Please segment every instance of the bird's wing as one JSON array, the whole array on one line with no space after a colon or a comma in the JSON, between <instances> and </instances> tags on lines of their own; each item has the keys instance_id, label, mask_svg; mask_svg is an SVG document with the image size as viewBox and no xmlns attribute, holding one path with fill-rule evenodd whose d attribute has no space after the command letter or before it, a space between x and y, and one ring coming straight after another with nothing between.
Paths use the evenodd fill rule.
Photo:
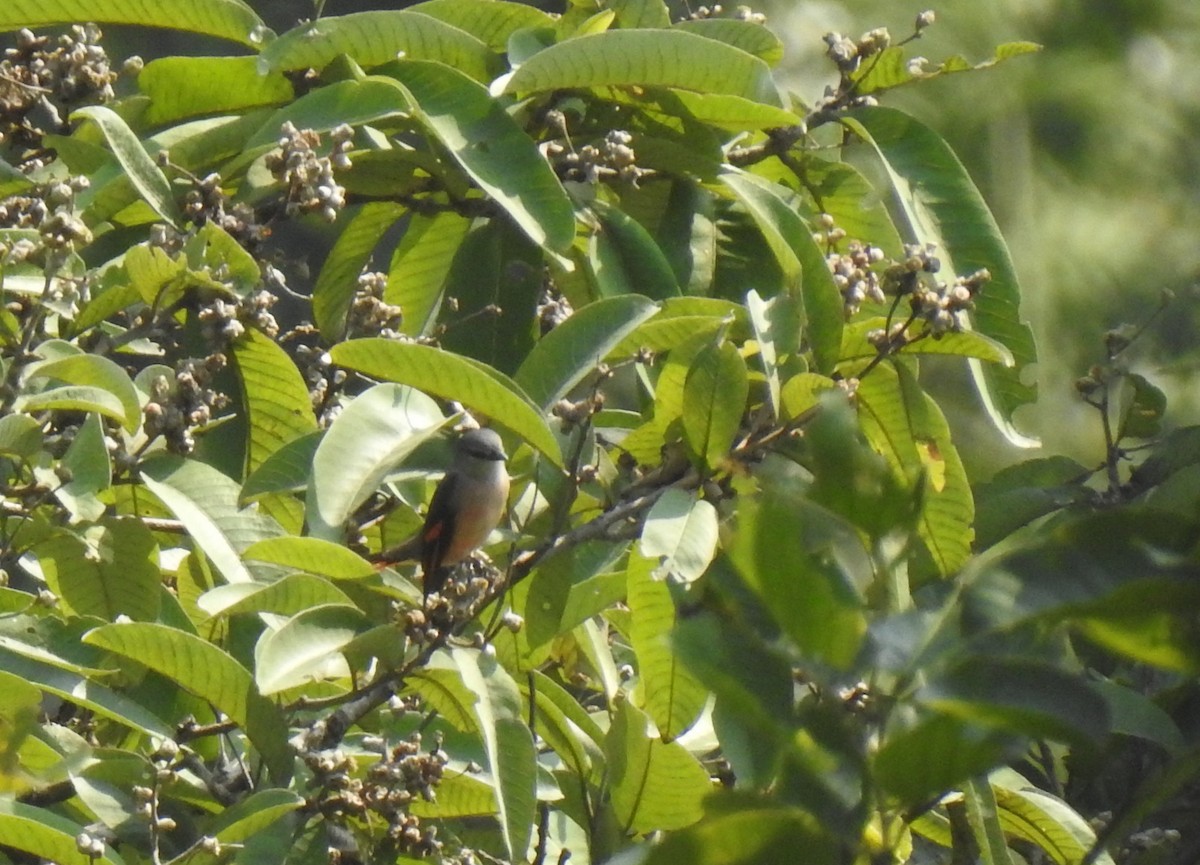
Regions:
<instances>
[{"instance_id":1,"label":"bird's wing","mask_svg":"<svg viewBox=\"0 0 1200 865\"><path fill-rule=\"evenodd\" d=\"M438 590L440 586L434 584L444 558L450 546L455 533L455 510L452 506L459 479L456 474L451 473L445 476L436 489L428 510L426 519L420 535L421 543L421 561L425 594Z\"/></svg>"}]
</instances>

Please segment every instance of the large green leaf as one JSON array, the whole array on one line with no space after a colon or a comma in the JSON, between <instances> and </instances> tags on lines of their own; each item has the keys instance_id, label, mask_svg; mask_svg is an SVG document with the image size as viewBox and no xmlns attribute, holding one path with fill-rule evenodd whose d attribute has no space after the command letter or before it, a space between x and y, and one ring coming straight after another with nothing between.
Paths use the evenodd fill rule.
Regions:
<instances>
[{"instance_id":1,"label":"large green leaf","mask_svg":"<svg viewBox=\"0 0 1200 865\"><path fill-rule=\"evenodd\" d=\"M1062 799L1036 788L1014 772L1002 769L989 778L998 809L1000 824L1007 835L1035 844L1048 854L1057 865L1071 865L1081 862L1096 842L1095 832L1083 817ZM1101 851L1092 861L1097 865L1113 865L1113 858L1105 851Z\"/></svg>"},{"instance_id":2,"label":"large green leaf","mask_svg":"<svg viewBox=\"0 0 1200 865\"><path fill-rule=\"evenodd\" d=\"M232 353L243 394L249 441L247 452L247 470L251 472L258 468L281 447L317 429L308 388L295 364L277 342L256 329L249 329L232 345Z\"/></svg>"},{"instance_id":3,"label":"large green leaf","mask_svg":"<svg viewBox=\"0 0 1200 865\"><path fill-rule=\"evenodd\" d=\"M778 63L783 57L784 52L783 43L777 35L763 25L731 18L712 17L699 19L678 21L673 27L683 30L731 45L760 58L772 66Z\"/></svg>"},{"instance_id":4,"label":"large green leaf","mask_svg":"<svg viewBox=\"0 0 1200 865\"><path fill-rule=\"evenodd\" d=\"M536 753L532 736L522 717L523 703L520 692L512 678L494 659L475 650L453 649L451 655L464 683L476 696L472 710L477 720L493 781L501 830L511 862L524 861L531 838L537 801L536 792Z\"/></svg>"},{"instance_id":5,"label":"large green leaf","mask_svg":"<svg viewBox=\"0 0 1200 865\"><path fill-rule=\"evenodd\" d=\"M60 24L74 24L84 20L96 22L167 28L224 38L256 49L272 35L250 6L240 0L89 0L82 8L77 0L9 0L0 9L0 31Z\"/></svg>"},{"instance_id":6,"label":"large green leaf","mask_svg":"<svg viewBox=\"0 0 1200 865\"><path fill-rule=\"evenodd\" d=\"M312 472L306 500L306 519L310 533L315 537L330 541L343 540L346 522L352 513L380 484L385 476L421 443L437 433L445 421L435 402L411 387L386 383L373 387L350 402L334 421L318 446L312 460Z\"/></svg>"},{"instance_id":7,"label":"large green leaf","mask_svg":"<svg viewBox=\"0 0 1200 865\"><path fill-rule=\"evenodd\" d=\"M258 691L249 672L228 654L200 638L167 626L149 623L121 623L103 626L88 633L83 639L85 643L106 649L133 660L169 678L185 690L211 703L235 721L258 749L274 780L283 784L291 777L292 753L287 741L287 722L280 709Z\"/></svg>"},{"instance_id":8,"label":"large green leaf","mask_svg":"<svg viewBox=\"0 0 1200 865\"><path fill-rule=\"evenodd\" d=\"M142 198L161 218L174 225L181 225L182 215L174 199L169 181L131 129L117 113L103 106L88 106L72 112L72 118L90 119L97 125L116 157L122 169Z\"/></svg>"},{"instance_id":9,"label":"large green leaf","mask_svg":"<svg viewBox=\"0 0 1200 865\"><path fill-rule=\"evenodd\" d=\"M681 829L694 823L702 816L702 801L713 789L707 770L679 742L664 742L659 736L652 735L649 718L627 701L621 701L618 706L605 742L605 751L610 770L609 779L613 807L623 830L627 832L647 833L652 831Z\"/></svg>"},{"instance_id":10,"label":"large green leaf","mask_svg":"<svg viewBox=\"0 0 1200 865\"><path fill-rule=\"evenodd\" d=\"M377 572L372 564L344 546L317 538L289 536L264 540L254 544L243 552L243 557L248 560L265 562L339 580L355 580L370 577Z\"/></svg>"},{"instance_id":11,"label":"large green leaf","mask_svg":"<svg viewBox=\"0 0 1200 865\"><path fill-rule=\"evenodd\" d=\"M450 152L465 172L506 212L534 243L561 252L569 248L575 237L574 209L562 184L527 133L484 88L459 71L437 63L403 60L389 66L387 71L403 84L414 100L419 119Z\"/></svg>"},{"instance_id":12,"label":"large green leaf","mask_svg":"<svg viewBox=\"0 0 1200 865\"><path fill-rule=\"evenodd\" d=\"M126 423L125 407L118 396L101 387L81 385L68 385L52 388L37 393L23 394L13 402L13 410L29 413L53 410L76 412L93 412L98 413L122 423Z\"/></svg>"},{"instance_id":13,"label":"large green leaf","mask_svg":"<svg viewBox=\"0 0 1200 865\"><path fill-rule=\"evenodd\" d=\"M246 143L242 154L232 165L241 168L277 145L282 124L289 121L299 129L311 129L318 132L327 132L342 124L363 124L389 117L408 114L413 108L406 93L387 77L369 76L361 80L344 80L313 90L289 104L271 113Z\"/></svg>"},{"instance_id":14,"label":"large green leaf","mask_svg":"<svg viewBox=\"0 0 1200 865\"><path fill-rule=\"evenodd\" d=\"M495 51L504 51L512 34L518 30L552 26L554 20L548 13L523 3L506 0L427 0L411 6L409 11L427 15L466 31Z\"/></svg>"},{"instance_id":15,"label":"large green leaf","mask_svg":"<svg viewBox=\"0 0 1200 865\"><path fill-rule=\"evenodd\" d=\"M648 851L644 865L775 865L793 865L799 861L816 864L841 862L843 841L825 828L808 812L775 804L746 802L743 807L721 807L719 799L714 801L711 815L695 826L669 835Z\"/></svg>"},{"instance_id":16,"label":"large green leaf","mask_svg":"<svg viewBox=\"0 0 1200 865\"><path fill-rule=\"evenodd\" d=\"M229 616L247 613L268 613L290 616L321 605L334 605L353 606L352 600L329 580L304 573L295 573L269 583L237 583L218 586L206 592L198 599L197 606L212 616Z\"/></svg>"},{"instance_id":17,"label":"large green leaf","mask_svg":"<svg viewBox=\"0 0 1200 865\"><path fill-rule=\"evenodd\" d=\"M429 346L378 339L358 339L335 345L331 352L334 362L371 376L410 385L442 399L455 400L470 410L478 412L522 438L558 466L563 464L559 445L537 405L509 378L482 364Z\"/></svg>"},{"instance_id":18,"label":"large green leaf","mask_svg":"<svg viewBox=\"0 0 1200 865\"><path fill-rule=\"evenodd\" d=\"M634 219L619 209L596 200L591 206L599 227L591 236L590 255L586 259L599 295L605 297L639 294L656 299L663 299L679 295L679 289L669 261L650 233Z\"/></svg>"},{"instance_id":19,"label":"large green leaf","mask_svg":"<svg viewBox=\"0 0 1200 865\"><path fill-rule=\"evenodd\" d=\"M238 503L239 487L235 482L215 469L197 461L160 454L140 466L142 481L187 528L191 538L228 582L249 582L252 578L240 560L240 551L256 541L282 534L277 524L249 509L241 509Z\"/></svg>"},{"instance_id":20,"label":"large green leaf","mask_svg":"<svg viewBox=\"0 0 1200 865\"><path fill-rule=\"evenodd\" d=\"M383 236L408 211L403 205L384 201L365 204L347 223L324 262L313 290L313 316L324 337L332 343L343 335L349 308L358 286L357 279Z\"/></svg>"},{"instance_id":21,"label":"large green leaf","mask_svg":"<svg viewBox=\"0 0 1200 865\"><path fill-rule=\"evenodd\" d=\"M549 47L526 60L505 82L503 91L517 94L589 87L656 86L671 87L703 93L728 94L778 106L781 102L766 63L741 49L681 30L612 30L567 40Z\"/></svg>"},{"instance_id":22,"label":"large green leaf","mask_svg":"<svg viewBox=\"0 0 1200 865\"><path fill-rule=\"evenodd\" d=\"M667 582L655 578L655 560L631 554L627 572L627 601L631 618L629 637L635 655L645 711L652 718L664 741L673 741L690 728L703 711L710 693L683 664L671 645L670 635L678 614Z\"/></svg>"},{"instance_id":23,"label":"large green leaf","mask_svg":"<svg viewBox=\"0 0 1200 865\"><path fill-rule=\"evenodd\" d=\"M363 613L354 606L338 604L323 604L298 612L278 629L264 634L256 646L255 657L255 680L261 693L269 695L321 678L327 672L327 662L372 625Z\"/></svg>"},{"instance_id":24,"label":"large green leaf","mask_svg":"<svg viewBox=\"0 0 1200 865\"><path fill-rule=\"evenodd\" d=\"M147 63L137 78L138 87L150 98L150 104L142 118L146 124L157 125L199 115L226 114L250 108L286 103L295 97L292 85L282 73L259 74L257 57L189 57L173 56L160 58Z\"/></svg>"},{"instance_id":25,"label":"large green leaf","mask_svg":"<svg viewBox=\"0 0 1200 865\"><path fill-rule=\"evenodd\" d=\"M316 431L300 437L280 447L246 478L240 493L239 502L246 503L273 493L302 491L307 485L311 469L312 458L325 432Z\"/></svg>"},{"instance_id":26,"label":"large green leaf","mask_svg":"<svg viewBox=\"0 0 1200 865\"><path fill-rule=\"evenodd\" d=\"M951 440L949 427L936 402L922 390L913 373L905 366L880 365L861 381L858 390L859 415L864 433L875 448L882 453L901 479L907 483L921 482L923 490L918 530L939 576L946 576L958 570L970 556L973 537L974 502L965 469Z\"/></svg>"},{"instance_id":27,"label":"large green leaf","mask_svg":"<svg viewBox=\"0 0 1200 865\"><path fill-rule=\"evenodd\" d=\"M851 111L844 122L872 146L886 168L908 240L937 244L950 279L986 268L992 277L976 297L971 326L1007 347L1015 360L1015 368L1007 369L971 362L971 368L984 403L998 428L1015 444L1026 447L1037 443L1015 429L1015 410L1036 400L1036 385L1026 383L1029 367L1038 360L1031 330L1020 318L1020 290L1013 263L995 220L959 160L937 133L899 110L872 106Z\"/></svg>"},{"instance_id":28,"label":"large green leaf","mask_svg":"<svg viewBox=\"0 0 1200 865\"><path fill-rule=\"evenodd\" d=\"M76 354L31 365L25 373L25 379L47 378L68 384L95 387L108 391L120 401L125 415L119 419L126 430L132 432L137 429L141 418L141 409L136 389L126 372L118 364L103 356L90 354Z\"/></svg>"},{"instance_id":29,"label":"large green leaf","mask_svg":"<svg viewBox=\"0 0 1200 865\"><path fill-rule=\"evenodd\" d=\"M456 69L478 81L490 80L489 63L491 55L484 43L468 33L433 17L411 10L382 10L327 17L298 26L283 34L262 52L262 59L271 70L322 69L339 55L346 55L366 69L390 63L399 55L417 60L434 61Z\"/></svg>"},{"instance_id":30,"label":"large green leaf","mask_svg":"<svg viewBox=\"0 0 1200 865\"><path fill-rule=\"evenodd\" d=\"M77 533L59 529L34 548L45 579L68 611L80 616L93 616L111 622L121 615L144 621L154 620L159 612L161 575L158 565L158 546L151 532L139 520L131 518L108 518Z\"/></svg>"},{"instance_id":31,"label":"large green leaf","mask_svg":"<svg viewBox=\"0 0 1200 865\"><path fill-rule=\"evenodd\" d=\"M94 862L109 865L123 865L124 861L112 847L105 845L103 854L97 858L86 857L78 850L76 839L83 827L45 808L24 804L7 797L0 800L0 845L28 854L35 858L61 863Z\"/></svg>"},{"instance_id":32,"label":"large green leaf","mask_svg":"<svg viewBox=\"0 0 1200 865\"><path fill-rule=\"evenodd\" d=\"M718 537L718 514L712 503L698 498L696 494L676 488L669 488L658 499L647 514L639 543L641 554L655 561L655 565L661 576L689 583L699 578L709 566L716 552Z\"/></svg>"},{"instance_id":33,"label":"large green leaf","mask_svg":"<svg viewBox=\"0 0 1200 865\"><path fill-rule=\"evenodd\" d=\"M400 306L403 311L402 332L411 336L426 335L433 328L440 299L456 255L471 228L472 220L452 211L444 211L433 215L413 214L392 257L384 297L387 303Z\"/></svg>"},{"instance_id":34,"label":"large green leaf","mask_svg":"<svg viewBox=\"0 0 1200 865\"><path fill-rule=\"evenodd\" d=\"M704 347L691 362L684 385L682 421L686 441L703 466L710 472L718 471L724 464L740 427L749 393L749 378L745 363L735 345L723 340Z\"/></svg>"},{"instance_id":35,"label":"large green leaf","mask_svg":"<svg viewBox=\"0 0 1200 865\"><path fill-rule=\"evenodd\" d=\"M967 782L963 789L967 821L979 852L979 862L983 865L1015 865L1005 840L999 817L998 808L992 788L985 779L974 779Z\"/></svg>"},{"instance_id":36,"label":"large green leaf","mask_svg":"<svg viewBox=\"0 0 1200 865\"><path fill-rule=\"evenodd\" d=\"M785 274L794 277L799 272L807 332L818 371L831 372L840 352L844 314L842 297L827 266L824 255L813 239L812 231L797 213L784 188L751 174L730 172L722 175L721 180L737 197L752 217L775 254Z\"/></svg>"},{"instance_id":37,"label":"large green leaf","mask_svg":"<svg viewBox=\"0 0 1200 865\"><path fill-rule=\"evenodd\" d=\"M642 296L629 295L600 300L577 311L539 340L514 376L515 380L543 410L547 411L589 375L627 335L658 312L658 306Z\"/></svg>"}]
</instances>

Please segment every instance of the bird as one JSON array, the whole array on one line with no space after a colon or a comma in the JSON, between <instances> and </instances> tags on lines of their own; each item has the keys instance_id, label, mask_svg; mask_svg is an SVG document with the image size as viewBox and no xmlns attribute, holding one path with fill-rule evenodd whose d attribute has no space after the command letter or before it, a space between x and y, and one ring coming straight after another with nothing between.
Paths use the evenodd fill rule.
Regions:
<instances>
[{"instance_id":1,"label":"bird","mask_svg":"<svg viewBox=\"0 0 1200 865\"><path fill-rule=\"evenodd\" d=\"M444 587L448 568L462 561L483 545L491 532L498 524L505 510L510 482L506 467L507 456L501 438L493 429L481 428L468 431L455 442L454 457L451 465L434 492L422 529L414 539L374 557L379 567L416 556L420 559L423 576L423 590L425 598Z\"/></svg>"}]
</instances>

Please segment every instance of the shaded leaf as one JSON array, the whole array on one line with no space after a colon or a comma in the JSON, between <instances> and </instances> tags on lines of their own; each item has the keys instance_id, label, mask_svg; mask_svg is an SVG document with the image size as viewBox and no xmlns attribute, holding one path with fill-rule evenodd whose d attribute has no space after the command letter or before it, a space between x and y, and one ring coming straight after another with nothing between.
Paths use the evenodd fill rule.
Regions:
<instances>
[{"instance_id":1,"label":"shaded leaf","mask_svg":"<svg viewBox=\"0 0 1200 865\"><path fill-rule=\"evenodd\" d=\"M250 473L261 467L266 460L283 446L318 429L307 385L289 356L272 338L252 327L233 343L231 351L243 393L249 440L247 451L247 469Z\"/></svg>"},{"instance_id":2,"label":"shaded leaf","mask_svg":"<svg viewBox=\"0 0 1200 865\"><path fill-rule=\"evenodd\" d=\"M313 290L313 316L326 339L333 342L342 336L350 304L358 287L357 279L383 236L408 211L404 206L391 202L372 202L363 206L347 223L325 260Z\"/></svg>"},{"instance_id":3,"label":"shaded leaf","mask_svg":"<svg viewBox=\"0 0 1200 865\"><path fill-rule=\"evenodd\" d=\"M139 73L137 78L138 88L150 98L150 104L142 118L144 124L157 125L196 115L230 113L244 109L285 103L295 97L291 83L280 72L260 74L256 57L190 57L172 56L151 60Z\"/></svg>"},{"instance_id":4,"label":"shaded leaf","mask_svg":"<svg viewBox=\"0 0 1200 865\"><path fill-rule=\"evenodd\" d=\"M693 452L710 472L717 471L724 463L740 428L749 392L749 379L745 364L737 348L731 342L723 341L705 346L691 362L684 385L682 419L685 438Z\"/></svg>"},{"instance_id":5,"label":"shaded leaf","mask_svg":"<svg viewBox=\"0 0 1200 865\"><path fill-rule=\"evenodd\" d=\"M472 220L450 210L432 215L413 214L391 260L384 296L385 302L403 308L402 333L413 336L425 335L434 327L439 301L456 255L472 224Z\"/></svg>"}]
</instances>

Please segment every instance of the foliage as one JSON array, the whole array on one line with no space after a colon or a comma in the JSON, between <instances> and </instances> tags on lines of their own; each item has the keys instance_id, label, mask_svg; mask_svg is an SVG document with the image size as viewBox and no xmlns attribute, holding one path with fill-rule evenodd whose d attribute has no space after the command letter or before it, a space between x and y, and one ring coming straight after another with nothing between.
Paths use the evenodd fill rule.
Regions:
<instances>
[{"instance_id":1,"label":"foliage","mask_svg":"<svg viewBox=\"0 0 1200 865\"><path fill-rule=\"evenodd\" d=\"M111 68L94 23L52 41L22 30L0 67L0 289L2 548L0 861L209 862L773 862L872 863L1165 862L1180 834L1159 815L1192 792L1200 751L1189 716L1200 659L1196 429L1164 430L1165 397L1122 359L1140 328L1108 333L1104 361L1077 382L1107 447L1099 469L1056 457L1032 459L972 487L945 418L919 377L924 355L965 358L993 424L1015 442L1036 358L1008 251L981 196L949 147L917 118L877 103L892 89L1010 59L1035 46L1003 44L981 65L953 56L935 67L905 60L904 49L934 22L926 12L899 43L884 30L825 39L838 84L812 103L779 92L780 41L751 13L673 18L658 0L576 0L559 16L502 0L427 0L408 9L321 18L276 36L242 2L194 0L185 12L136 0L38 0L0 9L0 27L131 21L223 38L253 56L169 57ZM438 591L424 598L413 566L380 555L412 535L446 456L444 431L471 418L498 428L511 455L509 524ZM312 285L288 249L314 243Z\"/></svg>"}]
</instances>

